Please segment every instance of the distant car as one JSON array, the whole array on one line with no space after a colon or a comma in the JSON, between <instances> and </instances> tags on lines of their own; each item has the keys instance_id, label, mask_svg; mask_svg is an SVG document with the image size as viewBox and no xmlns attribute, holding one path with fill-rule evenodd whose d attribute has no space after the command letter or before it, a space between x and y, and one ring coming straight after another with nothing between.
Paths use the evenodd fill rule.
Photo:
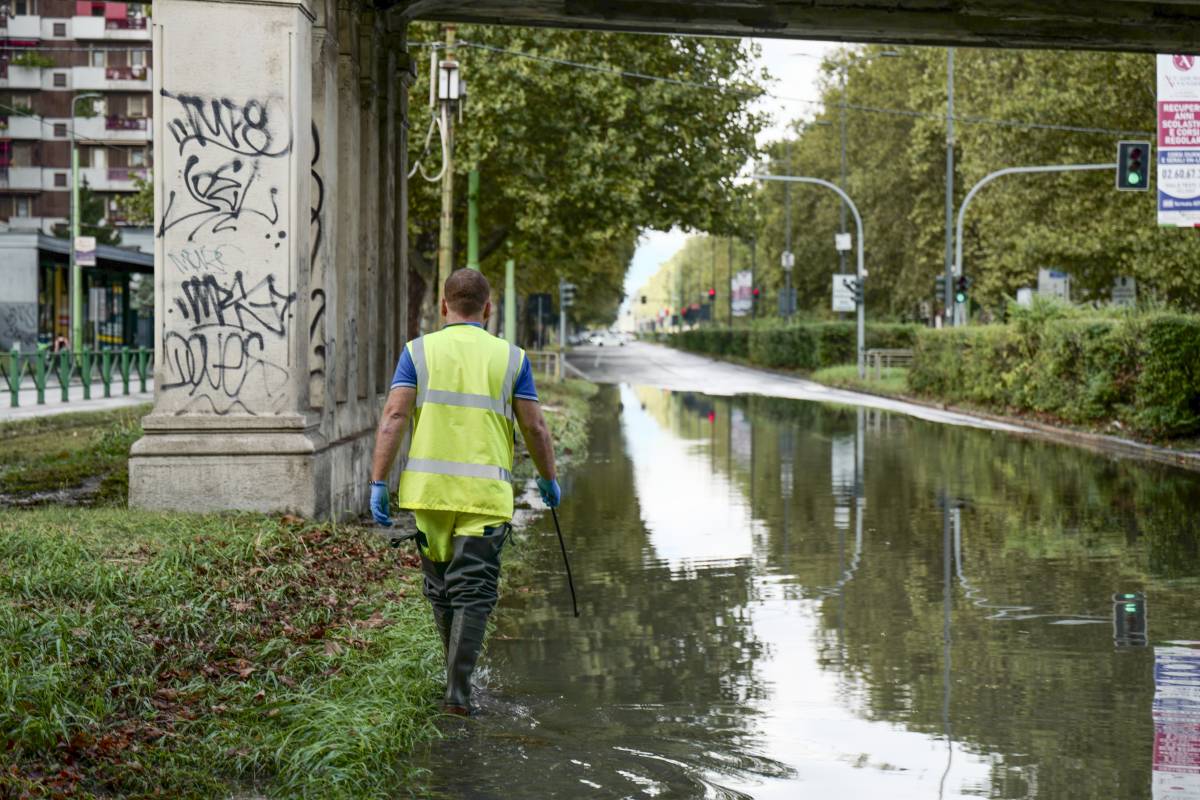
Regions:
<instances>
[{"instance_id":1,"label":"distant car","mask_svg":"<svg viewBox=\"0 0 1200 800\"><path fill-rule=\"evenodd\" d=\"M588 344L595 346L604 346L606 337L602 332L594 332L588 335L587 340Z\"/></svg>"}]
</instances>

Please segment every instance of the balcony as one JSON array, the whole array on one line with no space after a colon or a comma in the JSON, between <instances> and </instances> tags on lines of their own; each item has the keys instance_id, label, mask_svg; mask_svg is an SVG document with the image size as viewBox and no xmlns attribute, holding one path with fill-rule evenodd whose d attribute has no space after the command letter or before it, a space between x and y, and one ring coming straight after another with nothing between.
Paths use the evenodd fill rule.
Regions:
<instances>
[{"instance_id":1,"label":"balcony","mask_svg":"<svg viewBox=\"0 0 1200 800\"><path fill-rule=\"evenodd\" d=\"M0 30L5 30L4 38L11 40L23 40L35 45L41 38L41 16L23 16L0 17Z\"/></svg>"},{"instance_id":2,"label":"balcony","mask_svg":"<svg viewBox=\"0 0 1200 800\"><path fill-rule=\"evenodd\" d=\"M43 187L43 170L39 167L12 167L0 166L0 191L22 190L27 191L41 191Z\"/></svg>"},{"instance_id":3,"label":"balcony","mask_svg":"<svg viewBox=\"0 0 1200 800\"><path fill-rule=\"evenodd\" d=\"M151 91L151 70L146 67L78 67L72 67L72 88L78 91Z\"/></svg>"},{"instance_id":4,"label":"balcony","mask_svg":"<svg viewBox=\"0 0 1200 800\"><path fill-rule=\"evenodd\" d=\"M73 37L78 40L143 41L149 42L151 37L149 20L144 17L105 18L98 16L74 16L72 20Z\"/></svg>"},{"instance_id":5,"label":"balcony","mask_svg":"<svg viewBox=\"0 0 1200 800\"><path fill-rule=\"evenodd\" d=\"M108 116L80 117L75 119L77 138L98 141L141 142L151 141L153 126L147 118L131 118L113 115Z\"/></svg>"},{"instance_id":6,"label":"balcony","mask_svg":"<svg viewBox=\"0 0 1200 800\"><path fill-rule=\"evenodd\" d=\"M0 73L0 88L17 89L28 89L37 90L42 88L42 69L38 67L22 67L9 64L5 73Z\"/></svg>"},{"instance_id":7,"label":"balcony","mask_svg":"<svg viewBox=\"0 0 1200 800\"><path fill-rule=\"evenodd\" d=\"M86 180L90 188L97 191L135 191L134 176L147 180L149 175L147 168L123 167L113 167L107 168L89 167L80 169L80 181Z\"/></svg>"},{"instance_id":8,"label":"balcony","mask_svg":"<svg viewBox=\"0 0 1200 800\"><path fill-rule=\"evenodd\" d=\"M39 117L16 115L0 116L0 136L10 139L37 140L44 138L49 132Z\"/></svg>"}]
</instances>

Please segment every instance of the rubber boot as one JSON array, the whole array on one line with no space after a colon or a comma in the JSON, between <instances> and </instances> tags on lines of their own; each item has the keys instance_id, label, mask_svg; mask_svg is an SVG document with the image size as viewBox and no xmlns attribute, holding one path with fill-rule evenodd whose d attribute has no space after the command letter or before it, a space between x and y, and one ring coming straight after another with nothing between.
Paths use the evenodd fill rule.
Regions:
<instances>
[{"instance_id":1,"label":"rubber boot","mask_svg":"<svg viewBox=\"0 0 1200 800\"><path fill-rule=\"evenodd\" d=\"M455 611L451 629L447 670L447 688L444 701L444 710L448 713L466 716L471 713L472 676L484 642L488 613L468 609Z\"/></svg>"},{"instance_id":2,"label":"rubber boot","mask_svg":"<svg viewBox=\"0 0 1200 800\"><path fill-rule=\"evenodd\" d=\"M421 560L424 579L423 586L423 593L430 602L434 620L442 640L444 657L448 660L449 644L454 613L447 589L446 572L449 566L449 562L442 563L430 561L422 552Z\"/></svg>"}]
</instances>

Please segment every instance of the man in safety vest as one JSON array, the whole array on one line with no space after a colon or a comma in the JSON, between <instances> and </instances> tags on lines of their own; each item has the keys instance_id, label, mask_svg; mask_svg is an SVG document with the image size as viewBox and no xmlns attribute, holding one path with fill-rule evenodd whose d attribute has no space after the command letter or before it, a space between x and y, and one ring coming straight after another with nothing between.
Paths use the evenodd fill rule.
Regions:
<instances>
[{"instance_id":1,"label":"man in safety vest","mask_svg":"<svg viewBox=\"0 0 1200 800\"><path fill-rule=\"evenodd\" d=\"M539 474L538 486L545 504L554 508L560 500L552 441L541 412L528 360L522 350L488 333L482 326L491 314L490 286L481 272L460 268L447 279L440 311L447 322L443 330L411 340L402 352L378 428L372 470L370 509L378 524L391 526L386 478L411 417L412 434L398 489L398 507L414 511L424 577L424 594L430 601L448 665L444 707L449 713L470 714L471 677L483 643L487 620L498 598L501 549L511 529L514 490L511 484L516 420Z\"/></svg>"}]
</instances>

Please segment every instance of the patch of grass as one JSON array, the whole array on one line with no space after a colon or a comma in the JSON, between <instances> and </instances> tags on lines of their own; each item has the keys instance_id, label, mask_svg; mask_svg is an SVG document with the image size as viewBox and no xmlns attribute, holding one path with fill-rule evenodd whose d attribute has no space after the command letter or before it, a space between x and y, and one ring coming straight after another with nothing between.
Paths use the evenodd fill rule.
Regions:
<instances>
[{"instance_id":1,"label":"patch of grass","mask_svg":"<svg viewBox=\"0 0 1200 800\"><path fill-rule=\"evenodd\" d=\"M537 386L543 412L555 444L556 455L560 462L580 461L586 458L588 435L588 420L590 413L590 402L600 387L589 381L571 379L555 383L547 382ZM536 470L522 442L514 462L514 478L522 483L536 476Z\"/></svg>"},{"instance_id":2,"label":"patch of grass","mask_svg":"<svg viewBox=\"0 0 1200 800\"><path fill-rule=\"evenodd\" d=\"M868 370L868 379L859 379L856 365L843 365L820 369L811 374L811 379L819 383L832 386L894 396L903 396L909 393L907 378L909 369L899 367L883 368L879 379L874 378L874 370Z\"/></svg>"},{"instance_id":3,"label":"patch of grass","mask_svg":"<svg viewBox=\"0 0 1200 800\"><path fill-rule=\"evenodd\" d=\"M24 496L76 489L91 481L98 482L98 489L87 493L86 503L124 505L127 498L128 477L127 464L129 449L142 434L140 420L150 409L149 404L100 412L72 413L17 421L0 424L0 493L19 500Z\"/></svg>"},{"instance_id":4,"label":"patch of grass","mask_svg":"<svg viewBox=\"0 0 1200 800\"><path fill-rule=\"evenodd\" d=\"M8 746L0 752L0 796L59 797L212 797L251 787L272 796L379 797L394 795L405 781L401 757L417 742L432 736L441 667L440 644L419 591L415 555L392 550L368 530L249 515L186 515L103 509L41 509L0 513L0 726Z\"/></svg>"}]
</instances>

